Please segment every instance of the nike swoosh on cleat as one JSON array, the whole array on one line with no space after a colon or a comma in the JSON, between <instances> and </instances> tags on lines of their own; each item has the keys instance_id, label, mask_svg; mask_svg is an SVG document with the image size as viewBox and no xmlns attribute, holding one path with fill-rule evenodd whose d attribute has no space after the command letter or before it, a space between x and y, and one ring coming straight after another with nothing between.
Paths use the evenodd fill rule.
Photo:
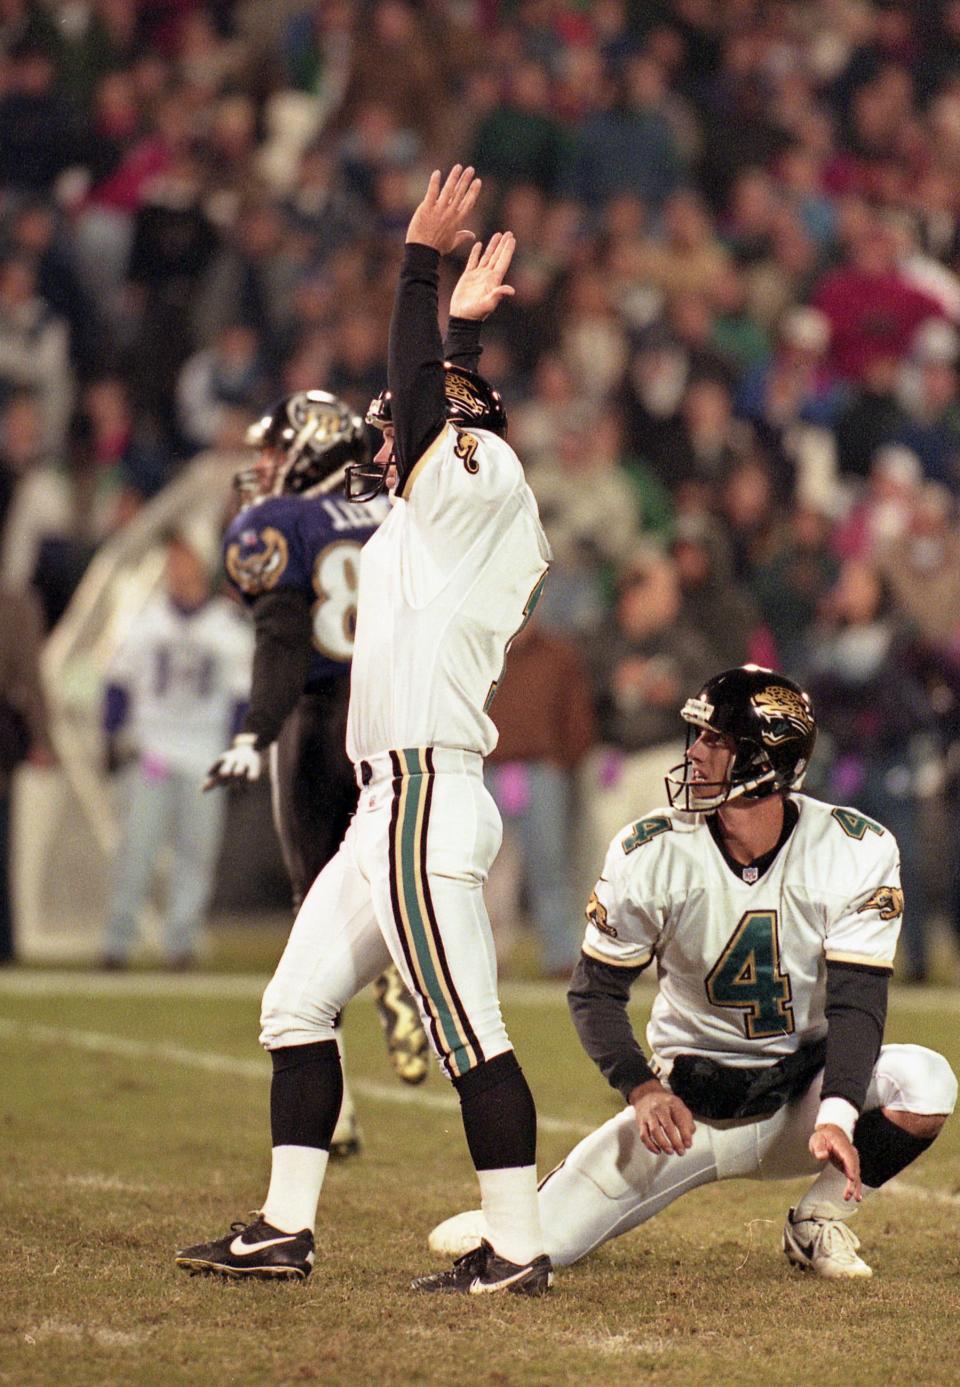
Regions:
<instances>
[{"instance_id":1,"label":"nike swoosh on cleat","mask_svg":"<svg viewBox=\"0 0 960 1387\"><path fill-rule=\"evenodd\" d=\"M229 1249L231 1254L235 1256L249 1256L271 1247L295 1241L297 1235L286 1235L268 1240L264 1240L254 1244L246 1243L242 1240L242 1235L238 1235L232 1242Z\"/></svg>"},{"instance_id":2,"label":"nike swoosh on cleat","mask_svg":"<svg viewBox=\"0 0 960 1387\"><path fill-rule=\"evenodd\" d=\"M528 1266L511 1276L492 1283L483 1283L479 1277L474 1278L469 1289L470 1294L480 1294L496 1292L521 1280L531 1271L532 1267Z\"/></svg>"}]
</instances>

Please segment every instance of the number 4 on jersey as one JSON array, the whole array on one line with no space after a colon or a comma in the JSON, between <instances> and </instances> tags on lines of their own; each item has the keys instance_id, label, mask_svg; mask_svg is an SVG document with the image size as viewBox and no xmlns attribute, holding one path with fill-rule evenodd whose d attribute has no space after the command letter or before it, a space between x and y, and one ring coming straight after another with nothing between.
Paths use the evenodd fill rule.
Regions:
<instances>
[{"instance_id":1,"label":"number 4 on jersey","mask_svg":"<svg viewBox=\"0 0 960 1387\"><path fill-rule=\"evenodd\" d=\"M791 1005L792 991L790 977L781 970L777 912L772 910L746 911L705 981L707 997L714 1006L743 1010L745 1033L749 1039L759 1039L776 1035L793 1033L795 1023Z\"/></svg>"},{"instance_id":2,"label":"number 4 on jersey","mask_svg":"<svg viewBox=\"0 0 960 1387\"><path fill-rule=\"evenodd\" d=\"M666 816L649 816L634 824L627 835L622 840L622 851L628 855L661 834L672 830L672 822Z\"/></svg>"},{"instance_id":3,"label":"number 4 on jersey","mask_svg":"<svg viewBox=\"0 0 960 1387\"><path fill-rule=\"evenodd\" d=\"M883 836L884 830L879 824L859 813L847 808L835 807L832 811L832 816L838 823L846 835L861 842L868 831L878 836Z\"/></svg>"}]
</instances>

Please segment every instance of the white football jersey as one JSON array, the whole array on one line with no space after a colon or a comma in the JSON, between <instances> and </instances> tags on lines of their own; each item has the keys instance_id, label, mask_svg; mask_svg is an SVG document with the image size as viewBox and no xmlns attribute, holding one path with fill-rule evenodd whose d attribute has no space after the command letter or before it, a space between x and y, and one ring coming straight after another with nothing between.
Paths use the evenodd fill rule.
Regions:
<instances>
[{"instance_id":1,"label":"white football jersey","mask_svg":"<svg viewBox=\"0 0 960 1387\"><path fill-rule=\"evenodd\" d=\"M608 849L603 872L588 905L584 953L608 964L636 968L656 957L660 986L646 1032L649 1051L668 1066L680 1052L707 1054L728 1066L764 1064L826 1035L825 992L827 959L892 970L903 905L897 843L890 832L858 812L794 794L799 820L767 870L751 883L756 871L729 866L709 830L706 817L667 809L654 812L617 835Z\"/></svg>"},{"instance_id":2,"label":"white football jersey","mask_svg":"<svg viewBox=\"0 0 960 1387\"><path fill-rule=\"evenodd\" d=\"M490 431L458 429L448 424L411 470L388 518L362 548L347 741L348 754L353 762L393 749L435 745L489 754L498 736L487 711L503 671L506 647L531 613L545 579L551 553L517 454Z\"/></svg>"},{"instance_id":3,"label":"white football jersey","mask_svg":"<svg viewBox=\"0 0 960 1387\"><path fill-rule=\"evenodd\" d=\"M190 616L182 613L163 595L158 595L145 606L121 641L107 669L108 681L124 686L130 699L130 731L140 753L151 755L172 770L201 777L229 740L233 715L238 703L249 697L253 633L233 603L216 597Z\"/></svg>"}]
</instances>

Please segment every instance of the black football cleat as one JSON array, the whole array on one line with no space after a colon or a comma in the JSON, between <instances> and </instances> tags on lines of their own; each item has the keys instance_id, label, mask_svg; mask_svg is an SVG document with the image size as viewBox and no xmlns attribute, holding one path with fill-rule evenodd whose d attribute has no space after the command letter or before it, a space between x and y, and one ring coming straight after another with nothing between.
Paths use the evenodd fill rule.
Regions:
<instances>
[{"instance_id":1,"label":"black football cleat","mask_svg":"<svg viewBox=\"0 0 960 1387\"><path fill-rule=\"evenodd\" d=\"M515 1264L499 1256L485 1238L478 1247L458 1258L451 1269L414 1278L410 1288L418 1291L466 1294L512 1293L528 1296L541 1296L551 1288L553 1277L550 1259L544 1253L526 1264Z\"/></svg>"},{"instance_id":2,"label":"black football cleat","mask_svg":"<svg viewBox=\"0 0 960 1387\"><path fill-rule=\"evenodd\" d=\"M246 1276L263 1279L305 1279L310 1275L314 1260L314 1236L308 1228L293 1234L275 1228L258 1215L252 1223L234 1222L227 1236L219 1240L190 1247L176 1252L175 1265L193 1274L211 1274L237 1278Z\"/></svg>"},{"instance_id":3,"label":"black football cleat","mask_svg":"<svg viewBox=\"0 0 960 1387\"><path fill-rule=\"evenodd\" d=\"M388 1054L396 1072L403 1082L413 1085L423 1082L429 1073L429 1045L416 1004L404 984L395 965L390 965L373 983L375 1004L387 1043Z\"/></svg>"}]
</instances>

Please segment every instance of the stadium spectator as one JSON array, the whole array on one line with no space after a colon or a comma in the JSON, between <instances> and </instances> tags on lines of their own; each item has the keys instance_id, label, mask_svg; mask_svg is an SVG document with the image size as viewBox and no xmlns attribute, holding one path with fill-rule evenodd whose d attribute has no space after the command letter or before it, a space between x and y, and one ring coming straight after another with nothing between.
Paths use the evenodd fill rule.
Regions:
<instances>
[{"instance_id":1,"label":"stadium spectator","mask_svg":"<svg viewBox=\"0 0 960 1387\"><path fill-rule=\"evenodd\" d=\"M602 615L609 576L626 562L635 546L640 524L635 490L620 463L620 430L616 415L610 410L600 412L585 405L578 410L570 409L558 423L556 450L531 457L530 480L553 553L551 581L542 599L550 626L572 635L595 626Z\"/></svg>"},{"instance_id":2,"label":"stadium spectator","mask_svg":"<svg viewBox=\"0 0 960 1387\"><path fill-rule=\"evenodd\" d=\"M37 297L46 304L52 320L62 319L68 327L70 357L75 370L87 376L107 351L99 311L84 289L73 262L69 232L59 220L53 208L39 198L24 203L11 219L9 247L13 256L20 256L34 267Z\"/></svg>"},{"instance_id":3,"label":"stadium spectator","mask_svg":"<svg viewBox=\"0 0 960 1387\"><path fill-rule=\"evenodd\" d=\"M195 354L184 363L177 381L178 422L181 432L191 452L212 446L221 435L226 414L230 409L241 409L253 414L267 406L270 388L261 358L256 331L243 324L230 324L221 330L212 346Z\"/></svg>"},{"instance_id":4,"label":"stadium spectator","mask_svg":"<svg viewBox=\"0 0 960 1387\"><path fill-rule=\"evenodd\" d=\"M42 39L30 30L34 23L42 24L44 17L35 11L28 19L26 31L7 48L5 56L6 80L0 95L0 186L17 195L48 194L58 176L77 159L79 151L79 130L69 103L57 90L57 68Z\"/></svg>"},{"instance_id":5,"label":"stadium spectator","mask_svg":"<svg viewBox=\"0 0 960 1387\"><path fill-rule=\"evenodd\" d=\"M766 662L773 668L802 669L811 629L827 596L834 586L839 572L839 562L831 547L830 517L812 507L799 505L791 512L787 526L780 530L768 554L754 567L750 585L758 603L764 623L773 640L776 654Z\"/></svg>"},{"instance_id":6,"label":"stadium spectator","mask_svg":"<svg viewBox=\"0 0 960 1387\"><path fill-rule=\"evenodd\" d=\"M269 361L277 359L288 341L292 315L291 300L300 269L292 247L285 237L283 221L278 208L270 202L253 200L241 209L229 242L216 251L200 285L199 295L194 305L194 326L199 344L209 346L223 328L238 322L256 331Z\"/></svg>"},{"instance_id":7,"label":"stadium spectator","mask_svg":"<svg viewBox=\"0 0 960 1387\"><path fill-rule=\"evenodd\" d=\"M877 449L872 459L866 485L853 493L851 507L834 528L833 545L836 553L843 559L854 557L876 559L888 545L900 540L907 531L922 484L922 475L918 457L911 450L894 444L888 444Z\"/></svg>"},{"instance_id":8,"label":"stadium spectator","mask_svg":"<svg viewBox=\"0 0 960 1387\"><path fill-rule=\"evenodd\" d=\"M614 611L598 629L588 648L588 666L593 678L600 744L586 759L582 781L584 795L583 856L586 873L617 825L636 818L663 803L665 772L683 756L683 745L678 739L675 708L682 689L701 686L712 666L709 646L695 627L680 617L682 598L676 565L670 557L654 550L635 557L620 576Z\"/></svg>"},{"instance_id":9,"label":"stadium spectator","mask_svg":"<svg viewBox=\"0 0 960 1387\"><path fill-rule=\"evenodd\" d=\"M647 207L658 210L683 180L683 159L666 109L666 81L662 67L650 56L638 55L628 59L621 73L612 75L601 88L597 108L586 116L580 128L569 184L570 193L590 210L603 207L611 198L625 191L636 195Z\"/></svg>"},{"instance_id":10,"label":"stadium spectator","mask_svg":"<svg viewBox=\"0 0 960 1387\"><path fill-rule=\"evenodd\" d=\"M575 821L574 774L595 739L591 689L576 647L544 628L542 619L535 618L513 641L504 679L499 684L491 712L499 734L498 744L487 765L486 778L507 829L520 838L523 892L539 939L541 971L547 976L568 979L579 951L581 901L575 891L571 866ZM497 935L499 922L491 901L491 918ZM503 923L515 917L515 910L503 911Z\"/></svg>"},{"instance_id":11,"label":"stadium spectator","mask_svg":"<svg viewBox=\"0 0 960 1387\"><path fill-rule=\"evenodd\" d=\"M853 389L835 421L835 431L838 468L842 478L849 480L864 477L869 473L873 459L878 449L900 437L907 425L907 418L896 394L898 363L894 356L884 353L872 358L865 367L863 383Z\"/></svg>"},{"instance_id":12,"label":"stadium spectator","mask_svg":"<svg viewBox=\"0 0 960 1387\"><path fill-rule=\"evenodd\" d=\"M840 377L855 383L866 381L868 366L879 357L899 360L907 353L916 329L928 319L944 316L940 300L911 284L896 264L896 246L888 228L880 218L867 216L855 229L847 246L847 262L828 272L815 291L814 304L828 318L831 328L831 360Z\"/></svg>"},{"instance_id":13,"label":"stadium spectator","mask_svg":"<svg viewBox=\"0 0 960 1387\"><path fill-rule=\"evenodd\" d=\"M776 436L797 422L830 427L842 402L841 388L826 362L830 331L829 323L825 315L807 305L789 309L779 324L778 340L771 357L749 365L740 378L736 402L737 412Z\"/></svg>"},{"instance_id":14,"label":"stadium spectator","mask_svg":"<svg viewBox=\"0 0 960 1387\"><path fill-rule=\"evenodd\" d=\"M927 980L929 895L921 862L921 845L918 830L918 793L926 763L932 758L937 730L935 717L917 673L912 629L895 606L890 587L876 567L861 558L844 562L826 608L823 623L812 633L807 664L807 686L815 703L829 761L825 768L821 759L820 783L827 798L851 804L890 828L900 845L902 882L907 905L904 920L905 977L918 983Z\"/></svg>"},{"instance_id":15,"label":"stadium spectator","mask_svg":"<svg viewBox=\"0 0 960 1387\"><path fill-rule=\"evenodd\" d=\"M906 415L896 435L896 441L903 443L918 455L926 478L946 484L955 492L960 491L960 386L957 374L957 360L960 353L960 339L952 325L937 321L926 324L916 336L910 358L901 371L899 386L899 396Z\"/></svg>"},{"instance_id":16,"label":"stadium spectator","mask_svg":"<svg viewBox=\"0 0 960 1387\"><path fill-rule=\"evenodd\" d=\"M26 389L35 393L42 415L45 445L55 451L63 446L72 393L72 380L69 362L69 335L66 323L55 315L37 292L37 275L33 263L21 254L0 261L0 400L13 391Z\"/></svg>"},{"instance_id":17,"label":"stadium spectator","mask_svg":"<svg viewBox=\"0 0 960 1387\"><path fill-rule=\"evenodd\" d=\"M39 556L44 541L64 537L71 531L71 510L69 488L61 471L49 462L44 443L41 407L35 396L21 392L9 398L0 417L0 457L6 494L5 519L0 546L0 584L9 591L20 593L28 591L35 578Z\"/></svg>"},{"instance_id":18,"label":"stadium spectator","mask_svg":"<svg viewBox=\"0 0 960 1387\"><path fill-rule=\"evenodd\" d=\"M563 128L551 111L551 90L549 74L541 62L530 60L520 63L507 79L503 99L483 120L476 131L471 159L481 176L497 185L529 184L548 195L557 192L563 176L567 157Z\"/></svg>"},{"instance_id":19,"label":"stadium spectator","mask_svg":"<svg viewBox=\"0 0 960 1387\"><path fill-rule=\"evenodd\" d=\"M876 548L878 566L889 585L897 606L912 621L923 638L944 650L960 652L960 536L957 529L955 500L942 485L929 481L917 491L903 534Z\"/></svg>"},{"instance_id":20,"label":"stadium spectator","mask_svg":"<svg viewBox=\"0 0 960 1387\"><path fill-rule=\"evenodd\" d=\"M769 663L770 651L763 646L759 611L750 590L733 578L731 551L722 527L714 518L703 513L689 512L677 517L671 552L675 564L681 593L680 620L697 631L710 652L710 663L717 668L731 668L748 662Z\"/></svg>"}]
</instances>

